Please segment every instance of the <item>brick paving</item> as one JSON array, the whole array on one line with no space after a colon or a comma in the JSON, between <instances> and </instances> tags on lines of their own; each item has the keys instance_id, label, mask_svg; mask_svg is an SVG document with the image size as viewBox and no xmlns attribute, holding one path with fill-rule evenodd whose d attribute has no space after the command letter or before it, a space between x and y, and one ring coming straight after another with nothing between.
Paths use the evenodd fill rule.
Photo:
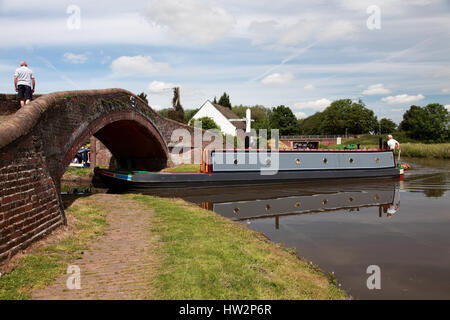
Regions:
<instances>
[{"instance_id":1,"label":"brick paving","mask_svg":"<svg viewBox=\"0 0 450 320\"><path fill-rule=\"evenodd\" d=\"M152 295L151 288L151 281L158 263L155 252L159 239L150 233L150 226L154 215L137 202L118 195L101 194L93 196L108 208L109 212L106 218L108 225L105 229L105 234L91 244L89 250L85 251L82 258L72 263L79 266L81 271L81 289L68 290L66 284L67 279L69 275L63 274L51 285L43 289L39 289L33 293L33 299L70 299L80 300L93 299L150 299Z\"/></svg>"}]
</instances>

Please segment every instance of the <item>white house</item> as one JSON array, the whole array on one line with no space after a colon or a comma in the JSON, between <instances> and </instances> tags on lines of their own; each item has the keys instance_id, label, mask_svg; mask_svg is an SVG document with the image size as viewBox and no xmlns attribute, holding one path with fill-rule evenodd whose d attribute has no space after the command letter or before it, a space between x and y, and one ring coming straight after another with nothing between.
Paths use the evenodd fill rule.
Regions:
<instances>
[{"instance_id":1,"label":"white house","mask_svg":"<svg viewBox=\"0 0 450 320\"><path fill-rule=\"evenodd\" d=\"M230 109L217 104L210 102L212 101L207 100L200 108L190 121L191 125L195 119L198 119L204 117L208 117L214 120L214 121L220 128L222 133L227 135L237 136L237 129L241 129L244 133L246 129L246 123L242 121L231 121L234 119L239 119L239 117Z\"/></svg>"}]
</instances>

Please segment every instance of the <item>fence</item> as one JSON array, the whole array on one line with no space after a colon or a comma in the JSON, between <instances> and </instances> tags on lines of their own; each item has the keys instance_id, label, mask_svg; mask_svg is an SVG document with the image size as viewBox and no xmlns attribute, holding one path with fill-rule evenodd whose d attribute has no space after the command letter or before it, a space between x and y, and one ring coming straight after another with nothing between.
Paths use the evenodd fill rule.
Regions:
<instances>
[{"instance_id":1,"label":"fence","mask_svg":"<svg viewBox=\"0 0 450 320\"><path fill-rule=\"evenodd\" d=\"M345 135L301 135L299 136L282 136L281 135L280 140L290 140L309 139L335 139L341 137L341 138L345 138Z\"/></svg>"}]
</instances>

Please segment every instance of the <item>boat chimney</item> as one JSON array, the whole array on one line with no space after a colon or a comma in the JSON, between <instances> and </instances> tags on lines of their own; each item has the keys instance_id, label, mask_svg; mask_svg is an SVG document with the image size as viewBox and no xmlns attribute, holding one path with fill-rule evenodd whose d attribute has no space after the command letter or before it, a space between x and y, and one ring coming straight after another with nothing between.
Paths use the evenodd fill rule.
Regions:
<instances>
[{"instance_id":1,"label":"boat chimney","mask_svg":"<svg viewBox=\"0 0 450 320\"><path fill-rule=\"evenodd\" d=\"M251 131L251 112L250 108L247 108L246 113L246 133L250 133Z\"/></svg>"}]
</instances>

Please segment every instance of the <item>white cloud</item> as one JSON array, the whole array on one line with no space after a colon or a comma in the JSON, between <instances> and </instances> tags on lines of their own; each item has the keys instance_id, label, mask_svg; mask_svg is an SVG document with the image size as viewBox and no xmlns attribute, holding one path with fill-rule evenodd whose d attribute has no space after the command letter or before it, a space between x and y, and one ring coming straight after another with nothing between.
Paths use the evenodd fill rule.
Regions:
<instances>
[{"instance_id":1,"label":"white cloud","mask_svg":"<svg viewBox=\"0 0 450 320\"><path fill-rule=\"evenodd\" d=\"M364 12L369 5L376 5L380 7L384 11L382 12L391 13L394 11L394 13L398 13L398 10L404 9L409 6L417 6L421 7L426 6L432 4L437 4L442 2L442 0L410 0L406 1L402 0L376 0L378 1L370 0L339 0L342 6L346 8L351 10L362 11Z\"/></svg>"},{"instance_id":2,"label":"white cloud","mask_svg":"<svg viewBox=\"0 0 450 320\"><path fill-rule=\"evenodd\" d=\"M325 98L320 99L311 101L299 102L294 104L294 109L301 109L299 110L306 109L311 109L319 111L321 111L328 107L328 106L333 102Z\"/></svg>"},{"instance_id":3,"label":"white cloud","mask_svg":"<svg viewBox=\"0 0 450 320\"><path fill-rule=\"evenodd\" d=\"M362 92L362 94L367 95L378 95L387 94L391 93L391 90L388 89L384 87L385 86L381 83L377 84L371 85L369 87Z\"/></svg>"},{"instance_id":4,"label":"white cloud","mask_svg":"<svg viewBox=\"0 0 450 320\"><path fill-rule=\"evenodd\" d=\"M165 108L160 105L151 105L151 108L154 110L161 110Z\"/></svg>"},{"instance_id":5,"label":"white cloud","mask_svg":"<svg viewBox=\"0 0 450 320\"><path fill-rule=\"evenodd\" d=\"M348 20L336 20L324 18L319 12L314 19L307 18L303 19L279 19L281 18L259 21L253 21L249 24L247 36L252 40L252 44L260 45L263 44L269 44L268 48L275 49L279 49L287 46L289 47L298 45L308 40L315 41L323 40L328 41L350 39L354 38L358 30L354 24Z\"/></svg>"},{"instance_id":6,"label":"white cloud","mask_svg":"<svg viewBox=\"0 0 450 320\"><path fill-rule=\"evenodd\" d=\"M413 95L403 94L401 95L393 96L389 96L381 99L382 101L387 103L390 104L395 104L410 103L419 101L424 99L425 97L424 95L420 94L419 94L415 96Z\"/></svg>"},{"instance_id":7,"label":"white cloud","mask_svg":"<svg viewBox=\"0 0 450 320\"><path fill-rule=\"evenodd\" d=\"M305 88L302 88L306 91L312 91L316 90L316 87L314 85L310 84L307 85L303 87Z\"/></svg>"},{"instance_id":8,"label":"white cloud","mask_svg":"<svg viewBox=\"0 0 450 320\"><path fill-rule=\"evenodd\" d=\"M100 63L103 64L110 63L108 62L112 59L111 58L110 56L106 56L102 58L101 57Z\"/></svg>"},{"instance_id":9,"label":"white cloud","mask_svg":"<svg viewBox=\"0 0 450 320\"><path fill-rule=\"evenodd\" d=\"M448 109L446 110L450 112L450 105L445 105L445 108Z\"/></svg>"},{"instance_id":10,"label":"white cloud","mask_svg":"<svg viewBox=\"0 0 450 320\"><path fill-rule=\"evenodd\" d=\"M156 62L149 56L140 56L123 56L116 59L111 63L111 68L116 74L125 75L140 75L144 76L153 74L171 69L167 63Z\"/></svg>"},{"instance_id":11,"label":"white cloud","mask_svg":"<svg viewBox=\"0 0 450 320\"><path fill-rule=\"evenodd\" d=\"M129 44L150 45L163 45L171 42L166 32L160 28L151 25L137 12L121 12L113 14L98 15L98 7L96 13L89 16L83 15L85 10L82 11L82 20L81 29L77 30L68 30L66 20L65 7L61 14L54 17L48 17L43 14L40 17L35 15L14 17L2 17L0 20L0 38L4 47L17 47L35 45L43 46L50 45L61 47L65 46L90 45L95 45L100 47L110 44L131 45ZM20 32L27 29L26 33Z\"/></svg>"},{"instance_id":12,"label":"white cloud","mask_svg":"<svg viewBox=\"0 0 450 320\"><path fill-rule=\"evenodd\" d=\"M86 62L87 60L87 55L85 54L76 54L68 52L64 54L64 60L74 64L82 64Z\"/></svg>"},{"instance_id":13,"label":"white cloud","mask_svg":"<svg viewBox=\"0 0 450 320\"><path fill-rule=\"evenodd\" d=\"M146 15L150 20L158 25L168 28L180 37L188 37L202 43L210 42L220 37L229 31L234 23L234 20L223 8L210 6L205 2L201 0L173 0L165 1L155 0L150 2L146 10Z\"/></svg>"},{"instance_id":14,"label":"white cloud","mask_svg":"<svg viewBox=\"0 0 450 320\"><path fill-rule=\"evenodd\" d=\"M442 89L442 93L446 94L449 93L450 93L450 89Z\"/></svg>"},{"instance_id":15,"label":"white cloud","mask_svg":"<svg viewBox=\"0 0 450 320\"><path fill-rule=\"evenodd\" d=\"M11 65L1 64L0 62L0 71L3 72L10 72L14 70L16 70L14 69L20 66L18 65L15 67Z\"/></svg>"},{"instance_id":16,"label":"white cloud","mask_svg":"<svg viewBox=\"0 0 450 320\"><path fill-rule=\"evenodd\" d=\"M309 116L305 113L300 111L299 112L295 112L295 115L297 119L301 119L306 118Z\"/></svg>"},{"instance_id":17,"label":"white cloud","mask_svg":"<svg viewBox=\"0 0 450 320\"><path fill-rule=\"evenodd\" d=\"M450 67L448 67L440 66L440 67L436 69L433 73L433 76L438 78L441 77L447 78L450 77Z\"/></svg>"},{"instance_id":18,"label":"white cloud","mask_svg":"<svg viewBox=\"0 0 450 320\"><path fill-rule=\"evenodd\" d=\"M293 79L293 77L292 73L288 72L283 74L278 73L274 73L269 75L263 79L261 81L262 84L267 85L274 85L285 84L289 82Z\"/></svg>"},{"instance_id":19,"label":"white cloud","mask_svg":"<svg viewBox=\"0 0 450 320\"><path fill-rule=\"evenodd\" d=\"M173 88L177 85L171 83L167 83L158 81L153 81L149 84L148 89L150 93L161 93L168 90L166 89L169 89Z\"/></svg>"},{"instance_id":20,"label":"white cloud","mask_svg":"<svg viewBox=\"0 0 450 320\"><path fill-rule=\"evenodd\" d=\"M308 40L337 40L350 39L355 36L357 29L353 23L349 21L343 20L332 21L328 20L318 20L301 20L287 29L282 35L280 39L280 42L285 45L296 45Z\"/></svg>"},{"instance_id":21,"label":"white cloud","mask_svg":"<svg viewBox=\"0 0 450 320\"><path fill-rule=\"evenodd\" d=\"M275 20L267 20L265 21L254 21L250 23L248 29L251 33L252 44L256 45L265 43L271 40L275 39L277 32L275 32L278 24Z\"/></svg>"}]
</instances>

